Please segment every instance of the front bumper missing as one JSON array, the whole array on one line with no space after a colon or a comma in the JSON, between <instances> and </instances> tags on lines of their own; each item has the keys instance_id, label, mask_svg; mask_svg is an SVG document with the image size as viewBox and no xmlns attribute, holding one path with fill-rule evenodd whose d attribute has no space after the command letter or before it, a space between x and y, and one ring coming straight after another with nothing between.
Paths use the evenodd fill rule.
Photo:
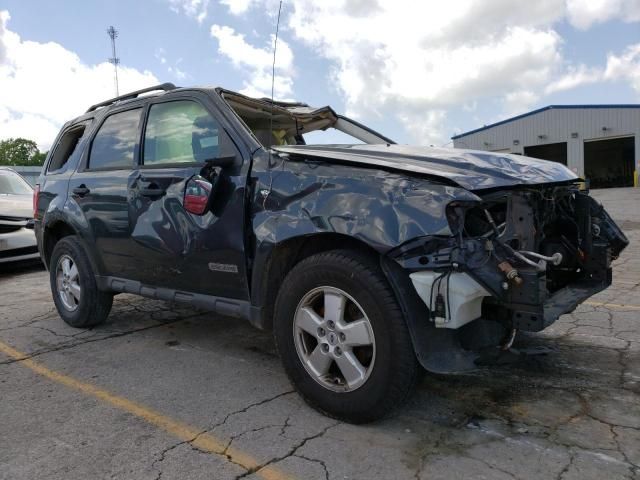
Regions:
<instances>
[{"instance_id":1,"label":"front bumper missing","mask_svg":"<svg viewBox=\"0 0 640 480\"><path fill-rule=\"evenodd\" d=\"M443 315L433 315L432 319L436 327L456 329L480 317L484 297L491 296L489 292L466 273L462 272L455 272L442 274L434 271L422 271L410 274L410 278L417 293L427 307L430 313L434 311L436 301L440 294L444 305Z\"/></svg>"},{"instance_id":2,"label":"front bumper missing","mask_svg":"<svg viewBox=\"0 0 640 480\"><path fill-rule=\"evenodd\" d=\"M610 277L608 282L603 281L597 282L590 280L579 281L554 293L544 302L540 308L533 311L522 310L517 313L514 322L514 328L526 331L540 331L554 323L561 315L573 312L577 306L592 296L608 288L611 282Z\"/></svg>"},{"instance_id":3,"label":"front bumper missing","mask_svg":"<svg viewBox=\"0 0 640 480\"><path fill-rule=\"evenodd\" d=\"M464 272L452 272L449 278L433 271L423 271L410 274L411 281L418 295L426 306L435 327L442 328L457 329L482 317L482 301L491 295L485 288ZM515 304L509 305L515 312L512 319L514 329L526 331L540 331L555 322L561 315L571 313L578 305L597 293L606 289L611 283L611 269L601 280L590 279L577 281L555 292L538 305ZM440 293L444 299L444 315L435 315L435 300Z\"/></svg>"}]
</instances>

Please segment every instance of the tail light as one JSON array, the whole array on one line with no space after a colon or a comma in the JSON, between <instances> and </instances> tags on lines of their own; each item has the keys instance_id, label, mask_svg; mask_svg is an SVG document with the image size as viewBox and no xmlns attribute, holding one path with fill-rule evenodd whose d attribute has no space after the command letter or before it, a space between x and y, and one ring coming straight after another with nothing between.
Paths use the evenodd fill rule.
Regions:
<instances>
[{"instance_id":1,"label":"tail light","mask_svg":"<svg viewBox=\"0 0 640 480\"><path fill-rule=\"evenodd\" d=\"M212 184L201 177L193 177L188 182L185 189L184 202L184 208L189 212L196 215L203 215L207 209L208 203L212 188Z\"/></svg>"},{"instance_id":2,"label":"tail light","mask_svg":"<svg viewBox=\"0 0 640 480\"><path fill-rule=\"evenodd\" d=\"M38 202L40 190L40 185L36 183L33 193L33 218L35 219L37 218L37 214Z\"/></svg>"}]
</instances>

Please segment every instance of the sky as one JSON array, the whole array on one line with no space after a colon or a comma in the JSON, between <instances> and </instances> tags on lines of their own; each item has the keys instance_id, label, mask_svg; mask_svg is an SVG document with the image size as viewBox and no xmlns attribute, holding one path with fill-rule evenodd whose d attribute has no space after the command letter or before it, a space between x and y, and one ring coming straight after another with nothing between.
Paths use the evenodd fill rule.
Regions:
<instances>
[{"instance_id":1,"label":"sky","mask_svg":"<svg viewBox=\"0 0 640 480\"><path fill-rule=\"evenodd\" d=\"M421 145L450 145L451 136L550 104L640 103L640 0L283 0L274 81L276 99L301 101L316 106L331 105L334 109L374 128L397 142ZM270 96L274 37L279 0L111 0L107 2L81 0L0 0L0 139L20 136L35 140L43 151L49 148L63 122L83 113L90 105L115 95L108 26L113 25L119 30L118 44L120 93L168 81L181 86L206 85L219 86L256 96Z\"/></svg>"}]
</instances>

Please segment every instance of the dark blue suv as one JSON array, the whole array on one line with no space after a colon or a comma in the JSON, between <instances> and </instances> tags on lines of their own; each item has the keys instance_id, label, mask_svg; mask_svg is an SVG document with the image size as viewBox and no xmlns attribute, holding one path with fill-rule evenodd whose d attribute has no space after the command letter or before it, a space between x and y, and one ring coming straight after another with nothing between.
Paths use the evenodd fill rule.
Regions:
<instances>
[{"instance_id":1,"label":"dark blue suv","mask_svg":"<svg viewBox=\"0 0 640 480\"><path fill-rule=\"evenodd\" d=\"M75 327L92 327L106 320L115 294L124 292L189 305L249 321L258 328L273 331L278 350L291 381L311 405L337 418L362 423L381 417L408 395L422 368L439 373L473 369L481 355L507 352L518 330L539 331L611 283L611 262L629 242L604 209L580 188L580 179L561 164L507 154L402 146L329 108L252 98L220 88L179 88L167 83L102 102L63 126L47 159L35 191L35 228L39 250L49 271L53 299L62 320ZM349 139L347 144L320 145L323 140Z\"/></svg>"}]
</instances>

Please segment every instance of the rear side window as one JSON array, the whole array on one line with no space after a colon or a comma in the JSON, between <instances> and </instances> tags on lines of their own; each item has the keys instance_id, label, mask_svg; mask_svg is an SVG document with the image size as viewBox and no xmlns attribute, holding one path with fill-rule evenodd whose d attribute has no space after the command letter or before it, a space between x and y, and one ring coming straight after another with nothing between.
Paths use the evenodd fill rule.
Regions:
<instances>
[{"instance_id":1,"label":"rear side window","mask_svg":"<svg viewBox=\"0 0 640 480\"><path fill-rule=\"evenodd\" d=\"M140 108L114 114L110 116L106 119L93 139L89 160L89 168L94 169L117 168L129 168L133 166L134 153L138 137L138 131L141 109Z\"/></svg>"},{"instance_id":2,"label":"rear side window","mask_svg":"<svg viewBox=\"0 0 640 480\"><path fill-rule=\"evenodd\" d=\"M65 132L55 148L51 160L47 169L47 173L54 173L58 171L62 171L68 161L76 152L78 144L84 135L88 126L88 122L75 126Z\"/></svg>"},{"instance_id":3,"label":"rear side window","mask_svg":"<svg viewBox=\"0 0 640 480\"><path fill-rule=\"evenodd\" d=\"M201 104L190 101L174 101L152 105L149 112L144 139L143 165L156 165L178 163L201 163L209 159L217 158L219 154L219 125Z\"/></svg>"}]
</instances>

